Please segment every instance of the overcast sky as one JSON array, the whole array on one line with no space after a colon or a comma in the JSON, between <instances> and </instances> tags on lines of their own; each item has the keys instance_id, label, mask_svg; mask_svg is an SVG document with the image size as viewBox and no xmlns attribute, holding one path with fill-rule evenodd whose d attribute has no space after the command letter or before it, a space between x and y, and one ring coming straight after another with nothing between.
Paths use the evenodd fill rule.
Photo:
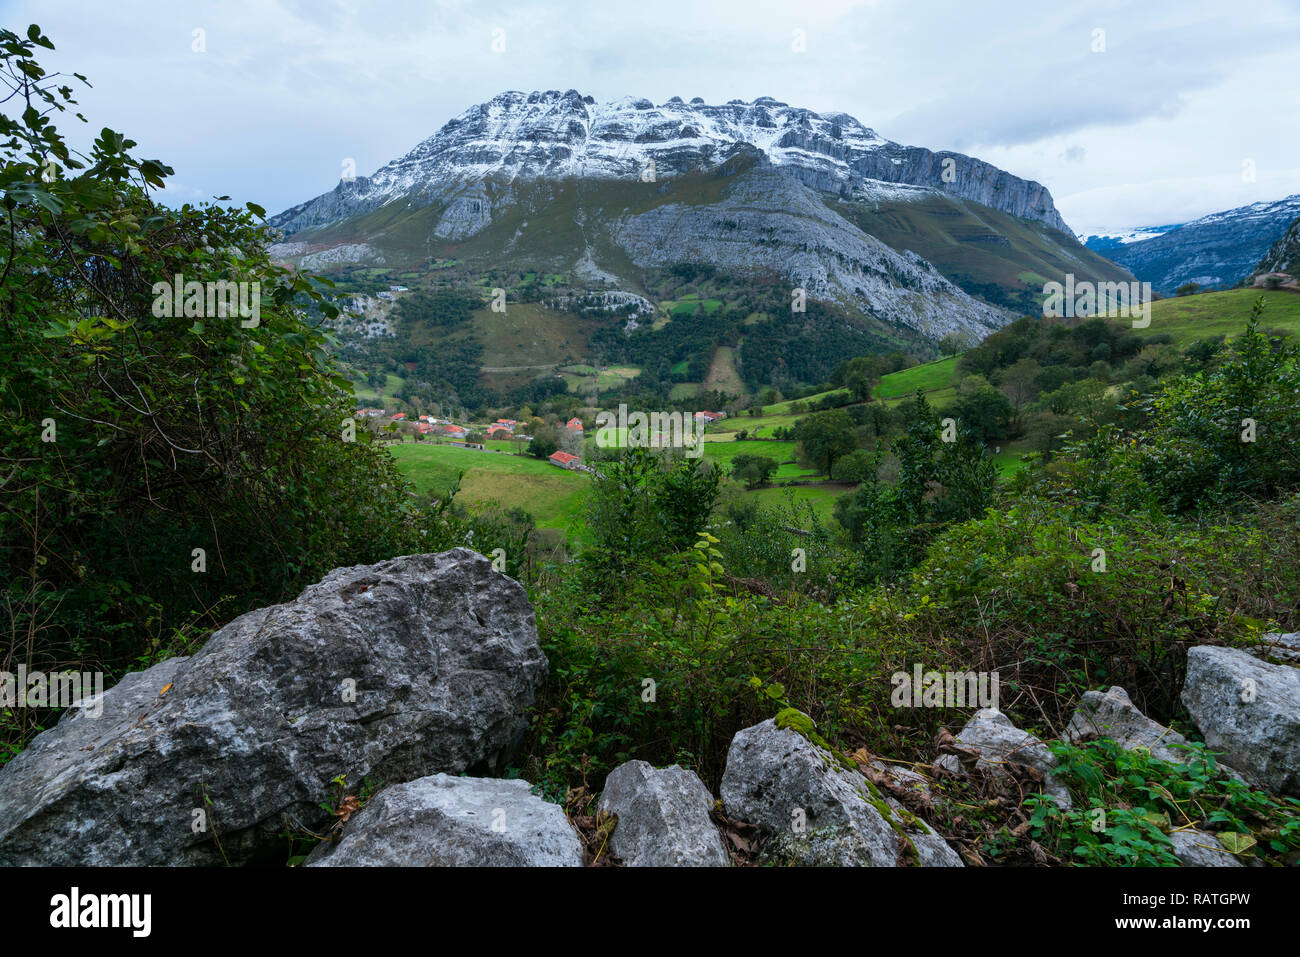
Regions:
<instances>
[{"instance_id":1,"label":"overcast sky","mask_svg":"<svg viewBox=\"0 0 1300 957\"><path fill-rule=\"evenodd\" d=\"M228 195L277 211L333 188L346 158L364 175L414 146L467 107L504 90L576 89L601 101L634 94L660 103L675 95L715 103L766 96L819 111L844 111L895 142L966 152L1049 187L1070 226L1088 232L1183 221L1216 210L1300 192L1300 0L1089 2L1066 0L656 0L551 3L428 0L0 0L4 26L21 32L36 21L59 49L42 57L49 68L85 73L95 87L78 96L95 132L107 124L139 141L138 155L162 159L177 170L171 202Z\"/></svg>"}]
</instances>

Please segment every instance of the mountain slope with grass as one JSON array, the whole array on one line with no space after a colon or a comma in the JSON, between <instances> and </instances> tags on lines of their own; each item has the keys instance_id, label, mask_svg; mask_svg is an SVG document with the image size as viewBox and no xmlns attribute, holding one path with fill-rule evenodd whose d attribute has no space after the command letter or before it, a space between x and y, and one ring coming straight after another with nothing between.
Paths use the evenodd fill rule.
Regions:
<instances>
[{"instance_id":1,"label":"mountain slope with grass","mask_svg":"<svg viewBox=\"0 0 1300 957\"><path fill-rule=\"evenodd\" d=\"M675 99L658 106L630 98L600 105L577 92L528 93L506 93L468 110L400 159L271 218L287 237L273 251L284 260L326 271L362 266L422 276L452 260L469 269L565 274L575 287L616 290L654 299L644 271L694 262L743 277L772 279L858 319L937 339L954 332L973 342L1033 305L1032 290L1051 278L1127 279L1125 272L1085 249L1070 235L1047 190L972 157L892 144L844 113L817 114L766 98L717 106Z\"/></svg>"}]
</instances>

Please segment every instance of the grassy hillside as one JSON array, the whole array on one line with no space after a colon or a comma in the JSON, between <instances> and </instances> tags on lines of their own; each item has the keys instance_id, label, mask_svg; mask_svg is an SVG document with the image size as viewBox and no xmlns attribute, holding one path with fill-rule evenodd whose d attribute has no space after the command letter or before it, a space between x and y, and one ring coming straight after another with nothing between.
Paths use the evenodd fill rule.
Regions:
<instances>
[{"instance_id":1,"label":"grassy hillside","mask_svg":"<svg viewBox=\"0 0 1300 957\"><path fill-rule=\"evenodd\" d=\"M1033 312L1040 300L1043 283L1073 273L1078 279L1128 281L1133 278L1125 269L1078 244L1074 238L1044 226L975 203L948 196L939 196L917 201L891 201L871 203L835 199L827 202L833 210L896 249L913 251L935 265L944 275L971 293L1019 313Z\"/></svg>"},{"instance_id":2,"label":"grassy hillside","mask_svg":"<svg viewBox=\"0 0 1300 957\"><path fill-rule=\"evenodd\" d=\"M557 528L578 536L589 479L585 473L565 471L535 458L424 443L408 443L389 447L403 475L421 492L441 493L450 488L458 472L464 472L457 501L466 505L500 504L503 508L522 507L531 514L539 527Z\"/></svg>"},{"instance_id":3,"label":"grassy hillside","mask_svg":"<svg viewBox=\"0 0 1300 957\"><path fill-rule=\"evenodd\" d=\"M952 386L957 357L951 356L883 376L873 392L874 397L882 401L906 398L914 394L918 388L928 393Z\"/></svg>"},{"instance_id":4,"label":"grassy hillside","mask_svg":"<svg viewBox=\"0 0 1300 957\"><path fill-rule=\"evenodd\" d=\"M1142 335L1169 334L1177 345L1185 345L1195 340L1221 335L1230 337L1240 334L1261 291L1256 289L1236 289L1158 300L1152 304L1150 327L1133 330ZM1265 293L1266 305L1259 324L1265 330L1276 328L1288 330L1294 335L1300 335L1300 294L1280 290Z\"/></svg>"}]
</instances>

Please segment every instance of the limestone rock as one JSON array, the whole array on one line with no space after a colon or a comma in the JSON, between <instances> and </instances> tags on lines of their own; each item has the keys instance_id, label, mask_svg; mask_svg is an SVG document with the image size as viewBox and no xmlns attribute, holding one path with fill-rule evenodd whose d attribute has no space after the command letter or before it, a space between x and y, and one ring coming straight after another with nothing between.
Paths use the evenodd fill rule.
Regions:
<instances>
[{"instance_id":1,"label":"limestone rock","mask_svg":"<svg viewBox=\"0 0 1300 957\"><path fill-rule=\"evenodd\" d=\"M917 850L918 864L952 864L957 858L949 847L945 855L934 841L943 842L933 830L903 809L898 802L891 803L855 769L844 765L838 758L791 728L778 728L771 719L737 733L730 747L720 792L728 815L756 826L761 837L760 859L767 862L811 866L894 866L900 862L900 842L912 841Z\"/></svg>"},{"instance_id":2,"label":"limestone rock","mask_svg":"<svg viewBox=\"0 0 1300 957\"><path fill-rule=\"evenodd\" d=\"M1175 830L1168 835L1174 846L1174 853L1184 866L1233 867L1243 866L1234 855L1230 854L1213 834L1197 829Z\"/></svg>"},{"instance_id":3,"label":"limestone rock","mask_svg":"<svg viewBox=\"0 0 1300 957\"><path fill-rule=\"evenodd\" d=\"M1266 660L1271 660L1276 662L1300 665L1300 632L1291 633L1275 633L1263 635L1263 644L1247 650L1253 656Z\"/></svg>"},{"instance_id":4,"label":"limestone rock","mask_svg":"<svg viewBox=\"0 0 1300 957\"><path fill-rule=\"evenodd\" d=\"M1243 774L1246 779L1277 794L1300 795L1300 668L1264 662L1241 650L1226 647L1200 646L1188 650L1187 675L1182 695L1183 702L1210 749L1223 754L1223 761Z\"/></svg>"},{"instance_id":5,"label":"limestone rock","mask_svg":"<svg viewBox=\"0 0 1300 957\"><path fill-rule=\"evenodd\" d=\"M1016 728L1006 716L996 709L986 708L978 711L956 737L957 745L975 749L980 753L976 765L999 771L1006 762L1013 762L1034 768L1044 775L1044 791L1062 810L1073 806L1068 788L1050 773L1057 759L1042 742L1031 734ZM956 755L943 755L935 762L936 766L956 775L965 774Z\"/></svg>"},{"instance_id":6,"label":"limestone rock","mask_svg":"<svg viewBox=\"0 0 1300 957\"><path fill-rule=\"evenodd\" d=\"M215 633L199 652L129 676L102 695L102 709L73 708L0 771L0 865L182 865L273 860L284 848L278 833L297 824L314 829L324 816L319 805L333 793L336 775L357 789L365 778L390 785L440 771L499 773L525 727L525 713L548 670L524 588L493 570L488 560L464 548L335 570L291 602L246 613Z\"/></svg>"},{"instance_id":7,"label":"limestone rock","mask_svg":"<svg viewBox=\"0 0 1300 957\"><path fill-rule=\"evenodd\" d=\"M611 838L612 849L626 866L728 866L730 862L723 839L709 816L713 798L695 773L679 766L657 769L646 762L637 760L620 765L607 778L598 806L600 811L617 815L617 823Z\"/></svg>"},{"instance_id":8,"label":"limestone rock","mask_svg":"<svg viewBox=\"0 0 1300 957\"><path fill-rule=\"evenodd\" d=\"M1076 744L1094 737L1102 737L1114 740L1127 751L1145 747L1156 759L1174 762L1184 762L1190 752L1176 745L1186 744L1186 738L1142 714L1132 703L1126 691L1122 687L1114 686L1105 692L1091 691L1084 694L1063 735L1063 739Z\"/></svg>"},{"instance_id":9,"label":"limestone rock","mask_svg":"<svg viewBox=\"0 0 1300 957\"><path fill-rule=\"evenodd\" d=\"M560 807L531 794L527 781L460 777L438 774L383 789L349 820L338 843L320 844L307 859L307 866L400 866L404 867L489 866L578 867L584 863L581 841Z\"/></svg>"}]
</instances>

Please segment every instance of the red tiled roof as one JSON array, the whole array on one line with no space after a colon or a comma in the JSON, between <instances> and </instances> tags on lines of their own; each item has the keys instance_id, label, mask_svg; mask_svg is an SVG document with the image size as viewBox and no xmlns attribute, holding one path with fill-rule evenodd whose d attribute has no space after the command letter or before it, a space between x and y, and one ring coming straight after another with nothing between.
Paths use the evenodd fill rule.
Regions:
<instances>
[{"instance_id":1,"label":"red tiled roof","mask_svg":"<svg viewBox=\"0 0 1300 957\"><path fill-rule=\"evenodd\" d=\"M559 451L549 456L550 461L566 465L579 459L579 457L570 453Z\"/></svg>"}]
</instances>

